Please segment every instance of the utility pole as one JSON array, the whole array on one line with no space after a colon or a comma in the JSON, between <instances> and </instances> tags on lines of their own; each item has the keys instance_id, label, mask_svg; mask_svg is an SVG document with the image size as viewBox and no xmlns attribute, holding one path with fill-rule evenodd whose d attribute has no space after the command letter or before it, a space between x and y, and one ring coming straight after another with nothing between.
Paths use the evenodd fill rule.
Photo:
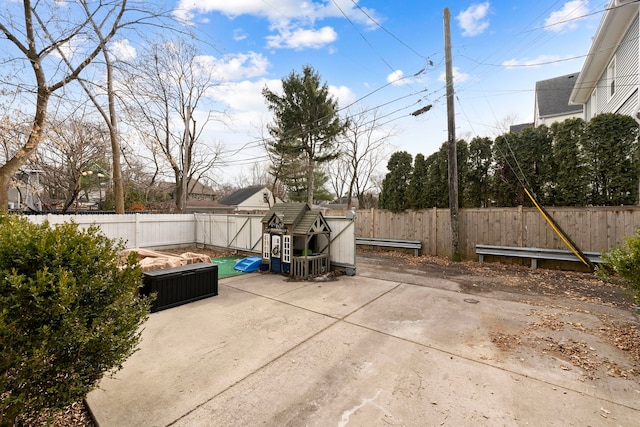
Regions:
<instances>
[{"instance_id":1,"label":"utility pole","mask_svg":"<svg viewBox=\"0 0 640 427\"><path fill-rule=\"evenodd\" d=\"M460 260L459 241L458 183L457 162L457 155L455 131L454 97L453 82L453 72L451 50L450 27L450 12L448 8L444 8L444 31L445 51L446 73L446 92L447 106L448 128L448 166L450 215L452 246L452 258L455 262Z\"/></svg>"}]
</instances>

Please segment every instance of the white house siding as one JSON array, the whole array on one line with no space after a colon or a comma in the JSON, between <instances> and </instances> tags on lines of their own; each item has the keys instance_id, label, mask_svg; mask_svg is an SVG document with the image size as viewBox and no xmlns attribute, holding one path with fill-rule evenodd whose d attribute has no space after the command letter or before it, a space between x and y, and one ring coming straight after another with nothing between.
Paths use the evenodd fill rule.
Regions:
<instances>
[{"instance_id":1,"label":"white house siding","mask_svg":"<svg viewBox=\"0 0 640 427\"><path fill-rule=\"evenodd\" d=\"M264 189L257 192L237 206L237 211L267 211L271 208L272 198L271 192L265 187ZM265 202L264 199L263 193L267 193L268 197L269 203Z\"/></svg>"},{"instance_id":2,"label":"white house siding","mask_svg":"<svg viewBox=\"0 0 640 427\"><path fill-rule=\"evenodd\" d=\"M630 97L635 93L638 86L639 56L639 20L637 15L626 32L615 53L616 63L615 95L609 100L609 83L607 79L607 68L604 69L597 86L597 105L596 114L603 113L613 113L618 112L622 113L621 109L624 104L628 102Z\"/></svg>"},{"instance_id":3,"label":"white house siding","mask_svg":"<svg viewBox=\"0 0 640 427\"><path fill-rule=\"evenodd\" d=\"M583 118L584 116L583 112L578 112L574 113L554 116L541 117L539 121L539 125L545 125L549 127L554 123L558 122L562 122L565 120L573 118Z\"/></svg>"},{"instance_id":4,"label":"white house siding","mask_svg":"<svg viewBox=\"0 0 640 427\"><path fill-rule=\"evenodd\" d=\"M627 99L624 103L616 112L617 113L631 116L635 118L638 111L639 104L638 93L637 87L634 92Z\"/></svg>"}]
</instances>

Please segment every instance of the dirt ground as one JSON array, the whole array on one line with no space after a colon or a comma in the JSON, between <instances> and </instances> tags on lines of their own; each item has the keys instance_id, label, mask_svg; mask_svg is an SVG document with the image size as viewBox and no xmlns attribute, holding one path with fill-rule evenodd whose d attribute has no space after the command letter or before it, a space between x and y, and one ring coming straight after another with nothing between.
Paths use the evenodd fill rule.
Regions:
<instances>
[{"instance_id":1,"label":"dirt ground","mask_svg":"<svg viewBox=\"0 0 640 427\"><path fill-rule=\"evenodd\" d=\"M585 372L585 381L594 380L602 376L620 377L640 384L640 321L621 286L601 281L593 273L552 270L541 268L534 270L522 265L466 261L455 263L443 258L381 251L359 251L357 264L371 268L383 266L385 270L447 280L458 284L461 291L470 295L470 303L474 294L529 304L533 307L532 322L517 334L492 334L492 341L506 354L516 352L519 347L524 346L546 354L552 354L570 362L560 368L571 371L573 365ZM78 402L48 420L54 426L94 426L82 402ZM584 339L559 339L554 331L570 329L605 340L621 351L618 355L602 354ZM595 314L601 322L601 326L596 327L568 321L563 312ZM231 252L196 248L185 248L168 251L173 253L194 252L206 254L212 257L229 256ZM46 419L31 422L31 425L48 425Z\"/></svg>"}]
</instances>

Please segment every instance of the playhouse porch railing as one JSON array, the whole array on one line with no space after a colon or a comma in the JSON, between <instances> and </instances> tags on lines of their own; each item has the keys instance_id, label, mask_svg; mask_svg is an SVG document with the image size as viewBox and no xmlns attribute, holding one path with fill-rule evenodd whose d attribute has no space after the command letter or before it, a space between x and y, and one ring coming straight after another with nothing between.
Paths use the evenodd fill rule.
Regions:
<instances>
[{"instance_id":1,"label":"playhouse porch railing","mask_svg":"<svg viewBox=\"0 0 640 427\"><path fill-rule=\"evenodd\" d=\"M300 256L296 256L292 257L291 270L291 275L294 277L306 278L310 276L314 277L329 271L329 254L312 254L314 255Z\"/></svg>"}]
</instances>

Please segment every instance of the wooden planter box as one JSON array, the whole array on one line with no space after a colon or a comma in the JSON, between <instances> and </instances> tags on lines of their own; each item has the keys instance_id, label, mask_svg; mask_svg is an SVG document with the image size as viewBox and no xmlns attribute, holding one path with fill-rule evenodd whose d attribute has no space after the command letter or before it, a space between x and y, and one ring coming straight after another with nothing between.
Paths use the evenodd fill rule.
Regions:
<instances>
[{"instance_id":1,"label":"wooden planter box","mask_svg":"<svg viewBox=\"0 0 640 427\"><path fill-rule=\"evenodd\" d=\"M144 272L141 295L150 295L156 292L156 299L152 302L151 313L205 298L218 295L218 266L210 263L197 263L178 267Z\"/></svg>"}]
</instances>

